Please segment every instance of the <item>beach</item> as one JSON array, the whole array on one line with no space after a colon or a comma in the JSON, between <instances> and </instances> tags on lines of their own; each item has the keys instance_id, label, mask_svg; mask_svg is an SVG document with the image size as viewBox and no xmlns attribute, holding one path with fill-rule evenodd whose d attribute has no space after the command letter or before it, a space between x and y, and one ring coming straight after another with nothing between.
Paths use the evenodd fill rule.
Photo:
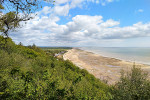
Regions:
<instances>
[{"instance_id":1,"label":"beach","mask_svg":"<svg viewBox=\"0 0 150 100\"><path fill-rule=\"evenodd\" d=\"M114 84L118 81L119 81L121 74L119 73L123 70L126 71L130 71L134 64L137 67L141 67L143 70L148 72L149 74L150 72L150 65L141 64L127 61L122 60L114 58L106 57L102 56L98 54L94 54L94 53L83 50L81 50L77 48L72 48L74 49L68 50L68 52L63 55L63 59L65 60L69 60L77 66L82 69L86 69L88 72L92 74L97 78L101 80L106 82L106 80L108 84Z\"/></svg>"}]
</instances>

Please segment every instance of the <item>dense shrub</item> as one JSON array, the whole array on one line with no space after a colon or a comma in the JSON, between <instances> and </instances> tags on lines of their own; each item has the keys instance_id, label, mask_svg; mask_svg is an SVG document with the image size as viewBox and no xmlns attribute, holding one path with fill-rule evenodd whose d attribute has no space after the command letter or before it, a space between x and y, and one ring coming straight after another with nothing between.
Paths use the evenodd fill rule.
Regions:
<instances>
[{"instance_id":1,"label":"dense shrub","mask_svg":"<svg viewBox=\"0 0 150 100\"><path fill-rule=\"evenodd\" d=\"M66 99L70 100L74 99L79 100L79 99L88 100L99 100L104 99L102 100L107 100L111 98L111 95L109 91L110 87L107 85L101 82L92 75L87 72L87 71L79 69L79 68L69 61L63 61L62 59L58 59L54 57L50 54L47 55L44 51L34 45L32 46L25 47L21 45L15 45L12 41L11 39L8 39L6 44L4 43L3 38L4 37L0 37L1 41L0 42L0 98L1 100L5 99L10 100L31 100L40 99L45 100L43 99L56 100L66 100ZM54 53L58 52L60 50L54 51L54 50L50 53Z\"/></svg>"},{"instance_id":2,"label":"dense shrub","mask_svg":"<svg viewBox=\"0 0 150 100\"><path fill-rule=\"evenodd\" d=\"M114 100L149 100L150 98L150 82L147 78L147 76L148 74L140 69L141 68L137 68L134 66L131 71L130 73L126 73L122 72L122 75L119 82L115 85L113 92L114 96Z\"/></svg>"}]
</instances>

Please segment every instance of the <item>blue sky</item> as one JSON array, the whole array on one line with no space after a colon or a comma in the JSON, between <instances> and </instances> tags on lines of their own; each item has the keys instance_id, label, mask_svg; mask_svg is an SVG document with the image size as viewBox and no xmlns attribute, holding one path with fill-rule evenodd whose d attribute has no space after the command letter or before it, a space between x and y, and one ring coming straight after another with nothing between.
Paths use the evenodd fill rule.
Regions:
<instances>
[{"instance_id":1,"label":"blue sky","mask_svg":"<svg viewBox=\"0 0 150 100\"><path fill-rule=\"evenodd\" d=\"M25 45L29 45L34 43L39 46L78 46L91 46L114 47L150 47L150 12L149 14L150 8L150 0L55 0L54 7L48 6L50 4L43 3L43 8L36 12L38 15L32 20L28 21L26 25L20 29L15 32L11 33L11 36L16 43L22 42Z\"/></svg>"}]
</instances>

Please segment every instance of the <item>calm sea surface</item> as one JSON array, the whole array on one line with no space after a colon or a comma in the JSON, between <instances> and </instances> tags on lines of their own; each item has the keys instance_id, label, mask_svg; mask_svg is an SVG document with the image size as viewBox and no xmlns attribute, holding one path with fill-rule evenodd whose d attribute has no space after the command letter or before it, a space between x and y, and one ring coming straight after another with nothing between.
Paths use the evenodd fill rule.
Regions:
<instances>
[{"instance_id":1,"label":"calm sea surface","mask_svg":"<svg viewBox=\"0 0 150 100\"><path fill-rule=\"evenodd\" d=\"M110 57L119 59L129 61L141 63L150 65L150 47L145 47L147 48L143 47L81 47L80 49L92 52L106 57Z\"/></svg>"}]
</instances>

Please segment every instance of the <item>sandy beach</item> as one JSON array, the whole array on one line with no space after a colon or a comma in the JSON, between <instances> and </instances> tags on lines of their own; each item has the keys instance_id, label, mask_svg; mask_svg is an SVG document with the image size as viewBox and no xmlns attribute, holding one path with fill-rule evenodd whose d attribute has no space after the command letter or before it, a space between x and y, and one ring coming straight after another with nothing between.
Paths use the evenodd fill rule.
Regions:
<instances>
[{"instance_id":1,"label":"sandy beach","mask_svg":"<svg viewBox=\"0 0 150 100\"><path fill-rule=\"evenodd\" d=\"M95 77L100 79L101 80L107 81L108 84L114 84L119 80L120 76L120 72L123 68L124 71L127 71L131 69L134 64L138 67L140 67L145 71L149 72L150 74L150 66L148 65L141 64L137 63L129 62L113 58L106 57L100 56L102 55L94 54L95 53L73 48L75 49L68 50L68 52L63 55L63 59L65 60L69 60L79 67L79 68L84 69L85 69L90 73L94 75Z\"/></svg>"}]
</instances>

